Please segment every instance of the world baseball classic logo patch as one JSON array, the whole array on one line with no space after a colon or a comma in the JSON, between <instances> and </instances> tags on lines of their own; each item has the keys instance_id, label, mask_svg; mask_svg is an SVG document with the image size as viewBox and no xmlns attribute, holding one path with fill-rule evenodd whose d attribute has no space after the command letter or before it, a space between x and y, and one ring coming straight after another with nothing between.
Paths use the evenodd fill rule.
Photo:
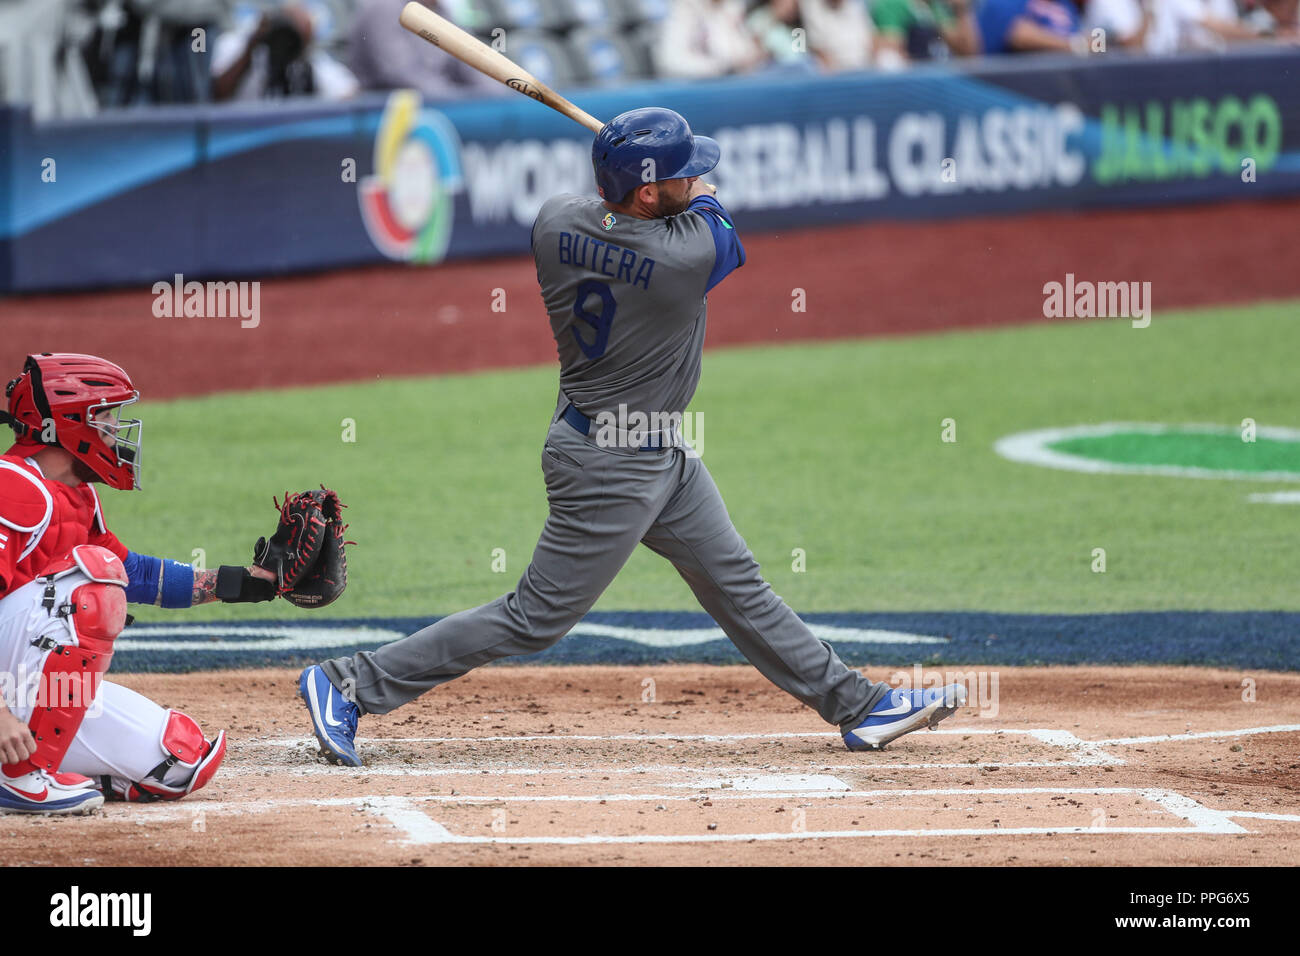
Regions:
<instances>
[{"instance_id":1,"label":"world baseball classic logo patch","mask_svg":"<svg viewBox=\"0 0 1300 956\"><path fill-rule=\"evenodd\" d=\"M601 221L601 226L607 231L612 230L612 229L616 222L615 216L611 213L607 212Z\"/></svg>"},{"instance_id":2,"label":"world baseball classic logo patch","mask_svg":"<svg viewBox=\"0 0 1300 956\"><path fill-rule=\"evenodd\" d=\"M375 247L391 260L434 263L444 259L452 231L455 195L464 188L460 156L460 141L453 126L440 112L422 107L420 94L412 90L398 90L390 94L380 118L374 141L373 173L359 181L358 192L363 224Z\"/></svg>"}]
</instances>

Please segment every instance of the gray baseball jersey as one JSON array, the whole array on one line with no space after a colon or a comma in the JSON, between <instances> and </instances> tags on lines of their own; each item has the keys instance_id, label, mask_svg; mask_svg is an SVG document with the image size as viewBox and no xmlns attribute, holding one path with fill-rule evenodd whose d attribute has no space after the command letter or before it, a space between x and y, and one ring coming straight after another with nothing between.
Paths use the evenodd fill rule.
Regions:
<instances>
[{"instance_id":1,"label":"gray baseball jersey","mask_svg":"<svg viewBox=\"0 0 1300 956\"><path fill-rule=\"evenodd\" d=\"M366 713L384 713L495 658L539 652L557 642L586 614L640 543L668 559L731 641L768 679L847 732L890 690L847 667L772 590L730 519L717 487L700 458L676 446L606 445L597 441L589 419L623 405L646 413L683 411L699 379L707 291L744 261L744 251L727 211L713 197L697 197L680 216L645 220L610 212L600 200L561 195L544 203L531 234L539 281L559 352L561 396L540 457L550 512L531 560L513 591L488 604L454 614L379 650L323 662L324 673Z\"/></svg>"},{"instance_id":2,"label":"gray baseball jersey","mask_svg":"<svg viewBox=\"0 0 1300 956\"><path fill-rule=\"evenodd\" d=\"M699 198L685 214L665 219L644 220L608 211L600 199L565 195L544 202L533 228L532 242L539 283L558 348L561 390L590 419L602 411L617 412L619 403L643 412L680 413L686 408L698 382L706 320L706 290L743 262L743 247L717 201Z\"/></svg>"}]
</instances>

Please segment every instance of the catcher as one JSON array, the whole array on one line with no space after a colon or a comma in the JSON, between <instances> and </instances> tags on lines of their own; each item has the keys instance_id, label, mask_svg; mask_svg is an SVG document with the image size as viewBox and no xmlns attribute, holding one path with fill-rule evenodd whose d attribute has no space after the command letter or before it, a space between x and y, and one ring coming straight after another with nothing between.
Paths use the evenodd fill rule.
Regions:
<instances>
[{"instance_id":1,"label":"catcher","mask_svg":"<svg viewBox=\"0 0 1300 956\"><path fill-rule=\"evenodd\" d=\"M280 595L302 607L321 607L338 597L347 582L339 497L323 489L286 498L275 535L256 544L254 565L205 570L128 550L106 527L95 483L127 491L139 487L141 422L120 416L139 397L126 372L111 362L85 354L29 355L22 373L6 387L7 409L0 418L16 432L16 442L0 459L0 692L0 812L85 813L100 807L105 799L141 802L178 799L203 787L215 775L227 750L224 730L209 739L193 718L102 678L111 663L114 641L129 622L128 601L178 609L208 603L269 601Z\"/></svg>"}]
</instances>

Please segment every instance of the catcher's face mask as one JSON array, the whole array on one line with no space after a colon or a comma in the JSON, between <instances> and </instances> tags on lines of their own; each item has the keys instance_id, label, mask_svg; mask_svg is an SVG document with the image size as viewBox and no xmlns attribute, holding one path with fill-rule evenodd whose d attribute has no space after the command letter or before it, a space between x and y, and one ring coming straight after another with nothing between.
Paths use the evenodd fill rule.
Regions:
<instances>
[{"instance_id":1,"label":"catcher's face mask","mask_svg":"<svg viewBox=\"0 0 1300 956\"><path fill-rule=\"evenodd\" d=\"M115 403L98 403L87 408L90 427L102 437L103 442L116 458L116 466L109 471L111 478L104 479L112 486L127 490L140 488L140 471L142 451L142 422L138 419L123 418L121 414L123 408L138 401L138 395L126 401Z\"/></svg>"}]
</instances>

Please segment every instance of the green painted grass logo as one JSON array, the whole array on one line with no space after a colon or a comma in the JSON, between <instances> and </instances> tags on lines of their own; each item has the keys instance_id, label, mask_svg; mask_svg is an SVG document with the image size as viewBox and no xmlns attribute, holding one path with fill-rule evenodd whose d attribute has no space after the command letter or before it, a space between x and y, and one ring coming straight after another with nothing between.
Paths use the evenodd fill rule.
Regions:
<instances>
[{"instance_id":1,"label":"green painted grass logo","mask_svg":"<svg viewBox=\"0 0 1300 956\"><path fill-rule=\"evenodd\" d=\"M1065 470L1094 473L1155 475L1200 478L1275 481L1300 481L1300 429L1263 426L1242 427L1201 424L1104 423L1021 432L999 439L994 446L996 453L1011 461Z\"/></svg>"}]
</instances>

